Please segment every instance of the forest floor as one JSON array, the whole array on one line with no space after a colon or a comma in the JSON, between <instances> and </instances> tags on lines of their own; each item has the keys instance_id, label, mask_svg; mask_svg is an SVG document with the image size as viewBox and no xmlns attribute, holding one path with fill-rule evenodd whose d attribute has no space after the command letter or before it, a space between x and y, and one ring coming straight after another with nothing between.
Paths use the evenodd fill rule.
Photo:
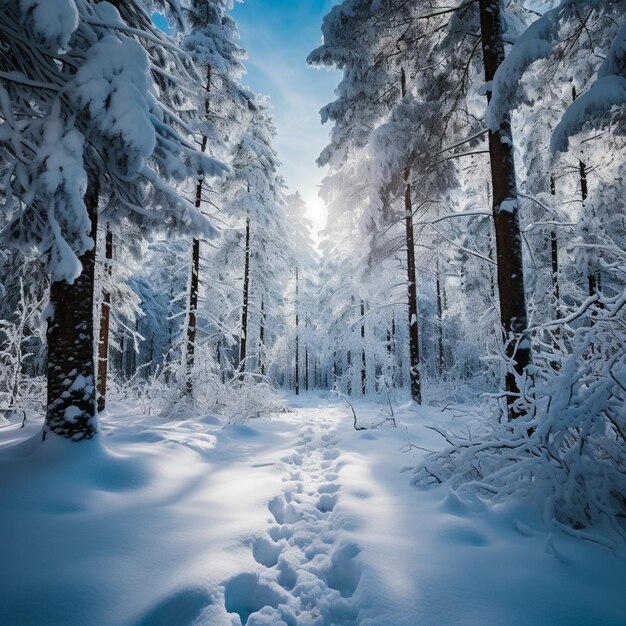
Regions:
<instances>
[{"instance_id":1,"label":"forest floor","mask_svg":"<svg viewBox=\"0 0 626 626\"><path fill-rule=\"evenodd\" d=\"M464 419L432 407L409 406L396 410L397 428L388 421L376 428L355 432L349 407L340 401L314 395L289 399L290 412L241 424L224 425L218 418L175 420L140 415L131 404L116 404L101 418L103 438L79 445L53 438L41 445L37 420L0 428L0 624L9 626L226 625L313 625L428 626L465 624L488 625L625 625L626 550L614 552L551 530L532 509L516 504L494 507L479 501L463 501L445 487L423 490L410 485L411 470L425 453L414 446L435 449L443 442L427 425L461 426ZM389 415L372 402L354 405L361 426L377 425Z\"/></svg>"}]
</instances>

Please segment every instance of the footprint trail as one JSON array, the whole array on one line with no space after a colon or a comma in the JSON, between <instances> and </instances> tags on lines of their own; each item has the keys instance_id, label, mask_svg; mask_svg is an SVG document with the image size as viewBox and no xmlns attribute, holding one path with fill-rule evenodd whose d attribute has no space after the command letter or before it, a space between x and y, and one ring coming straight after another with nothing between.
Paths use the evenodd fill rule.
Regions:
<instances>
[{"instance_id":1,"label":"footprint trail","mask_svg":"<svg viewBox=\"0 0 626 626\"><path fill-rule=\"evenodd\" d=\"M259 566L258 571L240 573L224 583L225 608L233 617L237 616L242 625L253 626L303 625L320 626L327 624L346 626L359 624L356 595L363 570L359 560L360 549L357 544L339 536L341 518L334 510L341 497L338 471L343 464L338 438L330 430L329 420L322 419L304 424L294 450L280 461L284 468L283 491L268 502L268 527L264 534L251 539L252 556Z\"/></svg>"}]
</instances>

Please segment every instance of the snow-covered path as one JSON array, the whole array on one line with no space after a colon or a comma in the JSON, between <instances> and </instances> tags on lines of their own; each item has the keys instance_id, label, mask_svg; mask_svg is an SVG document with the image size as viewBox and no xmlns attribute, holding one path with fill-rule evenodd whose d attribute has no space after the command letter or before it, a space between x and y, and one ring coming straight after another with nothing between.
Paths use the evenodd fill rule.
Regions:
<instances>
[{"instance_id":1,"label":"snow-covered path","mask_svg":"<svg viewBox=\"0 0 626 626\"><path fill-rule=\"evenodd\" d=\"M354 625L364 626L580 624L624 625L623 582L626 577L626 557L549 530L533 511L519 506L491 508L480 502L462 501L444 488L421 491L410 485L411 474L401 470L415 465L423 452L407 443L433 448L441 442L425 425L455 421L435 408L409 407L397 413L398 425L355 432L350 411L342 402L313 397L292 399L290 412L240 425L224 425L214 417L173 421L140 415L129 405L120 405L103 419L103 444L17 441L37 432L38 425L0 430L0 554L0 624L20 626L163 626L255 626ZM360 424L379 424L384 416L379 406L363 403L356 406Z\"/></svg>"},{"instance_id":2,"label":"snow-covered path","mask_svg":"<svg viewBox=\"0 0 626 626\"><path fill-rule=\"evenodd\" d=\"M293 452L279 459L284 471L282 492L268 501L269 522L266 531L252 540L252 556L262 569L258 572L243 572L225 583L225 605L228 612L239 614L242 623L255 624L300 623L357 624L358 606L354 598L362 570L356 559L360 551L357 544L341 536L342 527L341 518L333 513L341 487L338 481L341 464L337 437L333 433L332 420L316 411L309 410L298 413L304 419Z\"/></svg>"}]
</instances>

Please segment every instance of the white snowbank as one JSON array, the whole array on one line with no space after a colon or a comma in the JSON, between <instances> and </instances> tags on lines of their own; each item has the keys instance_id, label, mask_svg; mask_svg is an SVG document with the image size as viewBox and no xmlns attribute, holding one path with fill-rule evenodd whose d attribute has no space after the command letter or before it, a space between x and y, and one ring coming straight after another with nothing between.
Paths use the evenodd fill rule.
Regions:
<instances>
[{"instance_id":1,"label":"white snowbank","mask_svg":"<svg viewBox=\"0 0 626 626\"><path fill-rule=\"evenodd\" d=\"M173 421L140 416L123 403L102 418L103 439L76 444L53 437L41 445L36 424L0 429L0 548L2 555L0 623L25 625L196 624L220 625L341 624L385 625L444 624L508 625L574 623L623 624L622 588L626 573L626 557L545 528L538 513L522 506L490 508L482 501L464 501L444 487L422 491L409 485L411 474L401 469L414 467L427 449L442 447L439 436L425 426L459 424L448 411L410 406L396 412L397 424L355 432L349 408L313 396L299 399L300 407L278 417L225 427L215 418ZM386 418L375 404L355 404L359 425L369 426Z\"/></svg>"}]
</instances>

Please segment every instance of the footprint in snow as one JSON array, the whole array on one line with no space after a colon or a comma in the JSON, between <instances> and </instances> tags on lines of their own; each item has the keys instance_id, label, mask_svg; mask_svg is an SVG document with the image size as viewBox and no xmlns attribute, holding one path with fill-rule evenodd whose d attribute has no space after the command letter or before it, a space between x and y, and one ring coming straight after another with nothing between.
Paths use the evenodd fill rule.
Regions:
<instances>
[{"instance_id":1,"label":"footprint in snow","mask_svg":"<svg viewBox=\"0 0 626 626\"><path fill-rule=\"evenodd\" d=\"M278 563L278 558L285 545L284 540L279 540L280 543L272 541L272 540L266 537L257 537L252 544L253 557L256 562L268 568L274 567Z\"/></svg>"},{"instance_id":2,"label":"footprint in snow","mask_svg":"<svg viewBox=\"0 0 626 626\"><path fill-rule=\"evenodd\" d=\"M318 502L316 506L319 511L323 513L327 513L332 512L337 502L337 497L335 494L323 493L320 497Z\"/></svg>"},{"instance_id":3,"label":"footprint in snow","mask_svg":"<svg viewBox=\"0 0 626 626\"><path fill-rule=\"evenodd\" d=\"M279 586L260 580L259 574L251 573L242 573L228 580L224 585L224 599L226 611L238 615L242 624L246 625L251 615L262 610L266 607L270 607L274 609L288 601L288 597Z\"/></svg>"},{"instance_id":4,"label":"footprint in snow","mask_svg":"<svg viewBox=\"0 0 626 626\"><path fill-rule=\"evenodd\" d=\"M268 502L268 509L271 515L267 535L254 538L251 542L252 556L262 569L257 573L243 573L228 580L224 585L224 602L229 613L238 615L242 624L250 626L258 624L335 624L345 626L358 623L358 609L352 600L361 579L362 569L358 556L361 550L354 542L340 540L339 529L346 531L349 526L340 513L335 512L339 497L338 470L346 463L339 460L338 439L329 431L331 423L323 422L307 428L294 451L281 459L286 468L283 492ZM365 498L372 494L354 491L353 496Z\"/></svg>"},{"instance_id":5,"label":"footprint in snow","mask_svg":"<svg viewBox=\"0 0 626 626\"><path fill-rule=\"evenodd\" d=\"M183 589L164 599L136 622L133 626L167 626L173 624L187 625L193 623L207 607L214 603L214 599L208 590L200 588Z\"/></svg>"},{"instance_id":6,"label":"footprint in snow","mask_svg":"<svg viewBox=\"0 0 626 626\"><path fill-rule=\"evenodd\" d=\"M338 448L329 448L324 451L323 456L324 460L333 460L337 459L340 455L341 454Z\"/></svg>"}]
</instances>

